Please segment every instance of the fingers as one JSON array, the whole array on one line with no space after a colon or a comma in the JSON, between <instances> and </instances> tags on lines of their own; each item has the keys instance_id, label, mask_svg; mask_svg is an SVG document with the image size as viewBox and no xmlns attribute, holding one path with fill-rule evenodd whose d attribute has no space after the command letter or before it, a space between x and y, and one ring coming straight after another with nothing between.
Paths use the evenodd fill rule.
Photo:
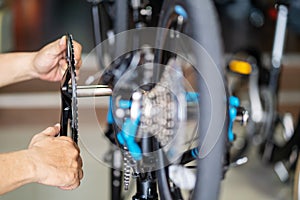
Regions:
<instances>
[{"instance_id":1,"label":"fingers","mask_svg":"<svg viewBox=\"0 0 300 200\"><path fill-rule=\"evenodd\" d=\"M60 129L60 124L58 123L52 127L49 127L44 130L38 134L37 134L33 137L31 142L29 146L30 147L37 142L43 139L48 136L51 137L55 137L59 135ZM63 140L73 144L74 148L79 152L80 152L80 150L79 148L70 137L62 136L63 137L55 138L57 140Z\"/></svg>"},{"instance_id":2,"label":"fingers","mask_svg":"<svg viewBox=\"0 0 300 200\"><path fill-rule=\"evenodd\" d=\"M48 49L47 50L46 54L50 55L57 56L57 57L62 55L63 51L65 51L67 47L66 40L66 36L62 36L61 38L55 41L44 47L44 48Z\"/></svg>"},{"instance_id":3,"label":"fingers","mask_svg":"<svg viewBox=\"0 0 300 200\"><path fill-rule=\"evenodd\" d=\"M79 149L76 145L74 146L78 148L77 160L76 158L77 163L76 161L73 166L73 169L77 169L76 170L74 174L73 181L69 182L69 185L60 187L58 188L65 190L72 190L76 188L80 185L80 182L83 177L83 169L82 171L83 162L81 156L79 154Z\"/></svg>"},{"instance_id":4,"label":"fingers","mask_svg":"<svg viewBox=\"0 0 300 200\"><path fill-rule=\"evenodd\" d=\"M74 183L70 185L66 186L60 186L59 188L63 190L72 190L77 188L78 187L79 187L81 180L83 176L83 172L82 169L80 169L77 176L74 180Z\"/></svg>"},{"instance_id":5,"label":"fingers","mask_svg":"<svg viewBox=\"0 0 300 200\"><path fill-rule=\"evenodd\" d=\"M66 42L66 36L65 35L61 37L58 41L58 45L56 45L59 53L63 51L61 50L65 50L67 45Z\"/></svg>"},{"instance_id":6,"label":"fingers","mask_svg":"<svg viewBox=\"0 0 300 200\"><path fill-rule=\"evenodd\" d=\"M54 137L58 135L60 130L60 124L56 124L55 126L51 127L49 127L40 133L47 135L47 136L51 136Z\"/></svg>"},{"instance_id":7,"label":"fingers","mask_svg":"<svg viewBox=\"0 0 300 200\"><path fill-rule=\"evenodd\" d=\"M83 176L83 172L82 167L83 163L81 158L82 157L78 156L77 163L78 164L77 167L77 171L74 175L74 177L73 181L70 182L72 183L66 186L60 186L59 188L63 190L72 190L76 188L80 185L80 181L82 180Z\"/></svg>"},{"instance_id":8,"label":"fingers","mask_svg":"<svg viewBox=\"0 0 300 200\"><path fill-rule=\"evenodd\" d=\"M82 159L79 155L78 159L79 173L79 179L81 180L83 177L83 170L82 169L83 163Z\"/></svg>"},{"instance_id":9,"label":"fingers","mask_svg":"<svg viewBox=\"0 0 300 200\"><path fill-rule=\"evenodd\" d=\"M82 180L83 176L84 176L83 171L81 168L79 171L79 180Z\"/></svg>"},{"instance_id":10,"label":"fingers","mask_svg":"<svg viewBox=\"0 0 300 200\"><path fill-rule=\"evenodd\" d=\"M49 127L44 130L41 132L33 136L33 137L29 145L29 149L30 148L37 143L42 140L46 137L54 137L58 135L60 130L60 124L57 124L52 127Z\"/></svg>"},{"instance_id":11,"label":"fingers","mask_svg":"<svg viewBox=\"0 0 300 200\"><path fill-rule=\"evenodd\" d=\"M81 57L82 51L82 47L78 42L74 41L73 43L74 47L74 56L76 69L79 69L80 65L81 67L82 62Z\"/></svg>"}]
</instances>

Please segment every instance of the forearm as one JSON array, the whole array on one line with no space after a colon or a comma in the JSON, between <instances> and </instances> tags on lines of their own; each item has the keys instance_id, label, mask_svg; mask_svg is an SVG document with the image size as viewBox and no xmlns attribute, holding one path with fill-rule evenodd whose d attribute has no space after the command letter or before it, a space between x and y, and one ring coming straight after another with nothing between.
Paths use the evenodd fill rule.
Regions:
<instances>
[{"instance_id":1,"label":"forearm","mask_svg":"<svg viewBox=\"0 0 300 200\"><path fill-rule=\"evenodd\" d=\"M29 156L28 155L27 150L21 150L23 151L12 152L10 153L0 154L0 195L15 189L25 184L36 181L35 179L34 181L34 166Z\"/></svg>"},{"instance_id":2,"label":"forearm","mask_svg":"<svg viewBox=\"0 0 300 200\"><path fill-rule=\"evenodd\" d=\"M19 53L12 53L0 54L0 87L10 84L35 78L37 76L33 69L34 69L33 64L33 60L36 53L34 52L30 52L26 53L21 52Z\"/></svg>"}]
</instances>

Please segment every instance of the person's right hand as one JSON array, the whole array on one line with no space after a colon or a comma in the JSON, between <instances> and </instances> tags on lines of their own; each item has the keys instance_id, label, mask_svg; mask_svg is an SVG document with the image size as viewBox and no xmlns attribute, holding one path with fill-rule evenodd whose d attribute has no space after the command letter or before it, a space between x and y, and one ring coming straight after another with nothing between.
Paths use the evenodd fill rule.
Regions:
<instances>
[{"instance_id":1,"label":"person's right hand","mask_svg":"<svg viewBox=\"0 0 300 200\"><path fill-rule=\"evenodd\" d=\"M53 127L49 127L40 133L35 135L32 139L28 148L28 154L32 161L34 165L35 181L39 183L52 186L56 186L62 189L67 190L71 190L76 188L80 185L80 181L83 177L82 164L82 160L80 156L80 152L78 146L73 142L71 138L63 136L61 137L55 137L59 132L60 128L59 124Z\"/></svg>"}]
</instances>

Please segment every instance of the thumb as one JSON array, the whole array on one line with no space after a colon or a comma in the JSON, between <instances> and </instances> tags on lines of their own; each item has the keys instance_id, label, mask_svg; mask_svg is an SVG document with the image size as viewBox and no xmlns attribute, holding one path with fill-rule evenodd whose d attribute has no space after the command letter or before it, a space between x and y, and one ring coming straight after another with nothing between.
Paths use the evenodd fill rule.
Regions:
<instances>
[{"instance_id":1,"label":"thumb","mask_svg":"<svg viewBox=\"0 0 300 200\"><path fill-rule=\"evenodd\" d=\"M43 48L44 50L44 51L48 52L48 54L56 56L61 54L65 49L66 51L66 36L62 36L61 38L56 40L57 41L54 41L47 45Z\"/></svg>"},{"instance_id":2,"label":"thumb","mask_svg":"<svg viewBox=\"0 0 300 200\"><path fill-rule=\"evenodd\" d=\"M55 126L51 127L49 127L43 131L41 133L45 135L54 137L58 135L60 130L60 124L56 124Z\"/></svg>"},{"instance_id":3,"label":"thumb","mask_svg":"<svg viewBox=\"0 0 300 200\"><path fill-rule=\"evenodd\" d=\"M67 39L65 35L61 37L58 41L58 47L60 51L65 50L67 45L66 42L67 44Z\"/></svg>"},{"instance_id":4,"label":"thumb","mask_svg":"<svg viewBox=\"0 0 300 200\"><path fill-rule=\"evenodd\" d=\"M66 36L62 36L61 38L53 42L50 48L50 52L52 52L52 54L57 55L61 54L66 48L67 44L66 46Z\"/></svg>"}]
</instances>

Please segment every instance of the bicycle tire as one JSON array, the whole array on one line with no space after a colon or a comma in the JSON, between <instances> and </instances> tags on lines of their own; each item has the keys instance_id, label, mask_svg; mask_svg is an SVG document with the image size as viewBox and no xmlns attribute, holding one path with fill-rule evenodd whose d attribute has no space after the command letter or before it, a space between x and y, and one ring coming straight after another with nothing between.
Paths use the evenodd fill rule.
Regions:
<instances>
[{"instance_id":1,"label":"bicycle tire","mask_svg":"<svg viewBox=\"0 0 300 200\"><path fill-rule=\"evenodd\" d=\"M189 16L188 18L188 22L190 29L185 33L204 47L215 63L222 75L224 75L223 50L217 17L212 1L208 0L187 0L183 1L177 0L165 0L162 7L161 19L160 20L158 26L164 28L168 28L168 17L172 14L172 10L175 5L179 5L185 9ZM221 136L217 141L211 152L205 157L197 159L197 180L192 199L218 199L220 188L220 184L223 174L223 162L225 151L225 144L227 132L226 121ZM200 118L203 119L199 121L199 144L204 141L207 124L207 120L203 120L206 113L210 112L208 106L210 99L208 92L202 92L206 89L200 81L198 84L199 91L201 91L200 111ZM223 79L223 80L225 84L225 79Z\"/></svg>"}]
</instances>

